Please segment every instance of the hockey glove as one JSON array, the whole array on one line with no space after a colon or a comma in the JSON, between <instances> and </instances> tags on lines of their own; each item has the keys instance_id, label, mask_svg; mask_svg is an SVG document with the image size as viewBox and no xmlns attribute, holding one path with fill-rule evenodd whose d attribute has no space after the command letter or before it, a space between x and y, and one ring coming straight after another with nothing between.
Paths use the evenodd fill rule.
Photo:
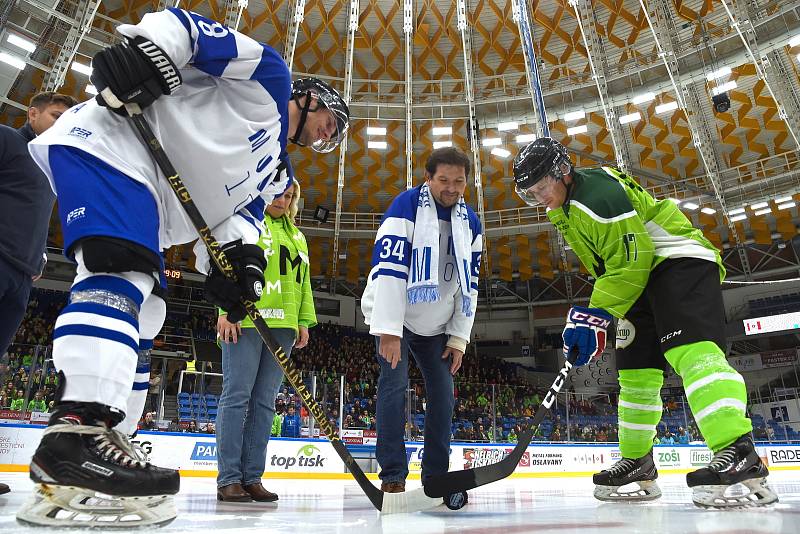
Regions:
<instances>
[{"instance_id":1,"label":"hockey glove","mask_svg":"<svg viewBox=\"0 0 800 534\"><path fill-rule=\"evenodd\" d=\"M251 244L242 244L241 239L226 244L221 247L232 266L237 278L236 282L230 279L213 264L204 285L205 299L212 304L219 307L228 312L228 320L233 323L239 322L246 317L247 313L241 300L257 302L261 298L264 282L264 271L267 265L263 249L257 245Z\"/></svg>"},{"instance_id":2,"label":"hockey glove","mask_svg":"<svg viewBox=\"0 0 800 534\"><path fill-rule=\"evenodd\" d=\"M568 312L567 323L562 335L564 356L568 358L573 349L579 353L574 365L579 366L587 364L590 360L599 356L603 353L606 345L607 331L612 325L613 317L601 308L590 308L578 306L572 306Z\"/></svg>"},{"instance_id":3,"label":"hockey glove","mask_svg":"<svg viewBox=\"0 0 800 534\"><path fill-rule=\"evenodd\" d=\"M92 62L93 71L90 78L98 93L96 97L98 104L124 116L128 114L123 104L134 103L143 109L150 105L160 96L172 94L182 83L181 76L176 66L163 50L153 43L140 35L124 42L102 50L95 55ZM102 93L106 88L112 93L107 100Z\"/></svg>"}]
</instances>

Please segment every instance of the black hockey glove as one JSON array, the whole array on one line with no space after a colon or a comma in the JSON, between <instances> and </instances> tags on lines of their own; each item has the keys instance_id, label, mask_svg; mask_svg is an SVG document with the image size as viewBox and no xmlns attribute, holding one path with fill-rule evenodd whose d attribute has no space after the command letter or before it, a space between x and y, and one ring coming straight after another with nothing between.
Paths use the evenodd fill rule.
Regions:
<instances>
[{"instance_id":1,"label":"black hockey glove","mask_svg":"<svg viewBox=\"0 0 800 534\"><path fill-rule=\"evenodd\" d=\"M182 80L177 67L164 51L141 35L105 49L97 53L93 58L91 80L98 92L96 99L99 105L106 107L123 116L129 115L123 104L136 103L143 109L150 105L160 96L172 94L181 85ZM108 87L114 98L105 99L101 92Z\"/></svg>"},{"instance_id":2,"label":"black hockey glove","mask_svg":"<svg viewBox=\"0 0 800 534\"><path fill-rule=\"evenodd\" d=\"M226 244L221 247L233 268L238 281L235 282L228 278L213 264L204 284L205 299L210 303L228 312L228 320L233 323L239 322L246 317L247 313L241 301L246 300L255 302L260 299L264 283L264 271L267 265L263 249L257 245L251 244L242 244L241 239Z\"/></svg>"}]
</instances>

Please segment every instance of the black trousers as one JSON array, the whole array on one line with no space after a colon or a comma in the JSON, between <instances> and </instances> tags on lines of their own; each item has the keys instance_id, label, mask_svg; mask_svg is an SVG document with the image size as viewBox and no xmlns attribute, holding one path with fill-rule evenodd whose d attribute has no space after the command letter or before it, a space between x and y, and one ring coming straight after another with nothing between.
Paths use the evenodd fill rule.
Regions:
<instances>
[{"instance_id":1,"label":"black trousers","mask_svg":"<svg viewBox=\"0 0 800 534\"><path fill-rule=\"evenodd\" d=\"M32 283L31 277L17 269L0 256L0 356L6 352L22 321L26 310Z\"/></svg>"}]
</instances>

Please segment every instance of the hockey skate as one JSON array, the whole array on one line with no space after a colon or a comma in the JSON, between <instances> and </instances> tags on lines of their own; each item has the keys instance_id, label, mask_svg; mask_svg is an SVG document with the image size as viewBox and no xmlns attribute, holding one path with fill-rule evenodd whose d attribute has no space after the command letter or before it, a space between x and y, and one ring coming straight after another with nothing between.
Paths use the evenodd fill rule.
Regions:
<instances>
[{"instance_id":1,"label":"hockey skate","mask_svg":"<svg viewBox=\"0 0 800 534\"><path fill-rule=\"evenodd\" d=\"M17 512L18 521L37 525L63 527L131 527L163 525L173 520L177 514L171 495L178 493L180 481L178 471L155 467L137 458L127 436L110 428L122 419L120 413L100 404L66 402L57 407L31 462L30 476L37 485L32 499Z\"/></svg>"},{"instance_id":2,"label":"hockey skate","mask_svg":"<svg viewBox=\"0 0 800 534\"><path fill-rule=\"evenodd\" d=\"M768 470L759 457L749 436L745 435L729 446L715 454L708 466L687 474L687 484L693 491L692 501L699 507L722 509L736 507L762 506L777 502L779 497L767 485ZM750 492L743 493L734 488L740 483Z\"/></svg>"},{"instance_id":3,"label":"hockey skate","mask_svg":"<svg viewBox=\"0 0 800 534\"><path fill-rule=\"evenodd\" d=\"M595 485L594 495L599 501L618 502L622 501L629 502L654 500L661 496L661 491L656 481L658 475L651 450L648 454L638 459L622 458L610 468L593 475L593 481ZM633 486L629 489L622 491L621 487L636 483L638 490Z\"/></svg>"}]
</instances>

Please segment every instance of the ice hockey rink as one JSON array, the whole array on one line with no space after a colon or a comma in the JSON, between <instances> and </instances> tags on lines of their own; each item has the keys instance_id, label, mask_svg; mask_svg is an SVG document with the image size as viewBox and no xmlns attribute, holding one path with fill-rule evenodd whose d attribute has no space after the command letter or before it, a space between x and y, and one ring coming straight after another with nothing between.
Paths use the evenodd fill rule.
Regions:
<instances>
[{"instance_id":1,"label":"ice hockey rink","mask_svg":"<svg viewBox=\"0 0 800 534\"><path fill-rule=\"evenodd\" d=\"M664 475L659 480L664 495L657 501L635 504L603 503L592 498L591 478L512 478L471 491L469 504L457 512L441 506L426 512L382 516L377 513L355 483L345 480L265 480L265 486L281 496L277 503L220 503L216 499L214 478L185 476L177 499L178 519L157 531L165 533L216 532L247 533L289 532L308 534L339 533L478 534L573 533L772 534L800 532L800 474L796 471L775 471L770 476L771 484L780 496L780 503L759 509L741 509L714 511L697 508L692 503L682 475ZM25 473L3 473L0 478L12 487L12 492L0 497L0 533L42 532L55 530L22 526L14 518L17 508L31 496L32 484ZM409 481L409 488L418 485L419 481Z\"/></svg>"}]
</instances>

